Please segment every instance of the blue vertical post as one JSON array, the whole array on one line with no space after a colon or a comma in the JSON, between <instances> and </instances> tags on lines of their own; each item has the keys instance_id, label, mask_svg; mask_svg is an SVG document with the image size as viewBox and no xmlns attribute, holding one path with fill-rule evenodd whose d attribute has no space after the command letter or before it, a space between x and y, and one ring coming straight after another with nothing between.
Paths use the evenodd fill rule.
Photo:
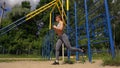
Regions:
<instances>
[{"instance_id":1,"label":"blue vertical post","mask_svg":"<svg viewBox=\"0 0 120 68\"><path fill-rule=\"evenodd\" d=\"M52 30L50 30L49 33L49 37L48 44L49 42L48 51L48 60L50 60L51 56L50 54L51 50L51 46L50 48L52 41L51 42L52 38Z\"/></svg>"},{"instance_id":2,"label":"blue vertical post","mask_svg":"<svg viewBox=\"0 0 120 68\"><path fill-rule=\"evenodd\" d=\"M52 39L51 46L51 60L53 56L52 54L53 54L54 42L54 34L55 36L54 30L50 30L52 31L51 39L52 37L51 41ZM54 24L54 19L55 19L54 15L54 11L53 10L52 17L52 24Z\"/></svg>"},{"instance_id":3,"label":"blue vertical post","mask_svg":"<svg viewBox=\"0 0 120 68\"><path fill-rule=\"evenodd\" d=\"M111 52L113 59L115 57L115 53L114 44L112 32L111 24L110 17L108 4L108 0L104 0L105 8L107 20L108 29L109 33L109 40L110 44Z\"/></svg>"},{"instance_id":4,"label":"blue vertical post","mask_svg":"<svg viewBox=\"0 0 120 68\"><path fill-rule=\"evenodd\" d=\"M67 33L69 39L69 11L67 11ZM68 48L68 54L67 52L68 57L68 60L70 60L70 50Z\"/></svg>"},{"instance_id":5,"label":"blue vertical post","mask_svg":"<svg viewBox=\"0 0 120 68\"><path fill-rule=\"evenodd\" d=\"M88 0L84 0L85 11L86 19L86 29L88 42L88 52L89 62L93 62L92 61L91 48L90 38L89 27L88 12L87 1Z\"/></svg>"},{"instance_id":6,"label":"blue vertical post","mask_svg":"<svg viewBox=\"0 0 120 68\"><path fill-rule=\"evenodd\" d=\"M67 10L67 33L69 39L69 20L70 22L69 15L69 0L67 0L67 6L66 4ZM68 60L70 60L70 52L69 48L67 53L68 57Z\"/></svg>"},{"instance_id":7,"label":"blue vertical post","mask_svg":"<svg viewBox=\"0 0 120 68\"><path fill-rule=\"evenodd\" d=\"M78 32L77 28L78 30L77 25L77 4L75 0L74 4L74 8L75 20L75 28L76 32L75 33L76 39L75 44L76 42L76 48L78 48ZM80 60L79 59L79 52L76 52L76 61Z\"/></svg>"}]
</instances>

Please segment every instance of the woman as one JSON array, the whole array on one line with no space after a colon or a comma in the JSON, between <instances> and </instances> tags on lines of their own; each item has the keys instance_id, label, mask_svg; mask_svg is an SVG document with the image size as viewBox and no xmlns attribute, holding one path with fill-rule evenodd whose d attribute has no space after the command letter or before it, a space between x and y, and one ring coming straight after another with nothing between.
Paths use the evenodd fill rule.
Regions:
<instances>
[{"instance_id":1,"label":"woman","mask_svg":"<svg viewBox=\"0 0 120 68\"><path fill-rule=\"evenodd\" d=\"M65 28L64 23L62 20L62 17L59 15L57 15L56 18L56 22L58 22L58 23L57 27L56 25L53 25L53 28L58 36L58 39L56 45L56 61L52 64L54 65L58 65L59 63L59 50L62 44L63 42L67 48L72 51L84 52L82 51L84 50L77 48L71 47L71 45L69 41L68 36L63 32L64 30L64 26Z\"/></svg>"}]
</instances>

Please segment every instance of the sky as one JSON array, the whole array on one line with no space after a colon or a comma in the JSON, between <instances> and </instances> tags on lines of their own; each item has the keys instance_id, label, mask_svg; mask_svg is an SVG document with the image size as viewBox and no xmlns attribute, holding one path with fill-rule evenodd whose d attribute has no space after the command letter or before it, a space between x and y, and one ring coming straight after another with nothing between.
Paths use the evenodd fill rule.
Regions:
<instances>
[{"instance_id":1,"label":"sky","mask_svg":"<svg viewBox=\"0 0 120 68\"><path fill-rule=\"evenodd\" d=\"M4 2L5 1L7 5L7 6L12 7L16 5L20 5L22 1L30 1L32 8L33 9L35 9L36 6L40 0L0 0L0 4Z\"/></svg>"},{"instance_id":2,"label":"sky","mask_svg":"<svg viewBox=\"0 0 120 68\"><path fill-rule=\"evenodd\" d=\"M0 0L0 7L4 1L5 3L6 1L6 8L9 12L10 10L10 9L16 5L21 5L21 2L24 1L30 1L32 7L31 8L33 11L35 9L37 4L38 4L40 0ZM1 7L0 9L0 17L1 15Z\"/></svg>"}]
</instances>

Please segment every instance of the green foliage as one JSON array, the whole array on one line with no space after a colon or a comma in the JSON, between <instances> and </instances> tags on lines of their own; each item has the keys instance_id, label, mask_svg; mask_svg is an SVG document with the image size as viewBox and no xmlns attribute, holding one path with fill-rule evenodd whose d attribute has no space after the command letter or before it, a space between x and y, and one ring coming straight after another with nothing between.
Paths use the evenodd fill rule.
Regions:
<instances>
[{"instance_id":1,"label":"green foliage","mask_svg":"<svg viewBox=\"0 0 120 68\"><path fill-rule=\"evenodd\" d=\"M22 4L22 8L26 8L30 9L31 8L30 3L29 1L23 1Z\"/></svg>"},{"instance_id":2,"label":"green foliage","mask_svg":"<svg viewBox=\"0 0 120 68\"><path fill-rule=\"evenodd\" d=\"M13 22L24 16L31 11L30 10L30 9L20 7L22 6L15 5L17 6L13 7L11 12L9 13L8 14L9 20L10 18Z\"/></svg>"},{"instance_id":3,"label":"green foliage","mask_svg":"<svg viewBox=\"0 0 120 68\"><path fill-rule=\"evenodd\" d=\"M18 55L6 54L0 54L0 58L42 58L38 55L25 55L27 54Z\"/></svg>"},{"instance_id":4,"label":"green foliage","mask_svg":"<svg viewBox=\"0 0 120 68\"><path fill-rule=\"evenodd\" d=\"M120 42L120 37L119 39L120 35L120 23L119 25L120 21L120 6L119 8L120 4L120 0L116 0L118 1L114 3L110 3L110 2L109 0L110 12L113 17L114 15L114 19L112 20L113 32L113 33L115 37L115 43L117 47L120 47L119 44L120 44L119 40Z\"/></svg>"},{"instance_id":5,"label":"green foliage","mask_svg":"<svg viewBox=\"0 0 120 68\"><path fill-rule=\"evenodd\" d=\"M103 65L106 66L106 65L113 66L120 66L120 56L115 56L117 57L113 59L112 57L108 57L103 59L103 63L104 61Z\"/></svg>"},{"instance_id":6,"label":"green foliage","mask_svg":"<svg viewBox=\"0 0 120 68\"><path fill-rule=\"evenodd\" d=\"M3 27L4 27L8 25L12 22L11 19L7 18L3 19L2 18L2 23L3 21L2 26Z\"/></svg>"},{"instance_id":7,"label":"green foliage","mask_svg":"<svg viewBox=\"0 0 120 68\"><path fill-rule=\"evenodd\" d=\"M41 43L35 43L38 42L37 38L38 40L37 36L36 38L37 27L36 23L34 19L30 19L32 20L27 21L21 25L15 28L7 34L1 37L0 36L0 40L1 50L0 51L3 53L15 54L19 55L17 54L33 54L35 50L37 54L41 54L38 52L40 51L40 47L37 47L41 45L39 44ZM23 6L22 7L20 6L17 6L13 7L11 12L8 13L8 17L7 18L3 20L3 24L1 25L6 26L11 23L26 15L26 14L30 12L30 9L27 8ZM40 39L39 41L40 42Z\"/></svg>"}]
</instances>

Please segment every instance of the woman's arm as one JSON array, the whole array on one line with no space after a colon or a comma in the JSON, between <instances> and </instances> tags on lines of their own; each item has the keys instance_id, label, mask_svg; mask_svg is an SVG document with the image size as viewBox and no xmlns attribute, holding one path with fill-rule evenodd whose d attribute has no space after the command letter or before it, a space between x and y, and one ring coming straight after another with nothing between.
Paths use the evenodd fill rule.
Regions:
<instances>
[{"instance_id":1,"label":"woman's arm","mask_svg":"<svg viewBox=\"0 0 120 68\"><path fill-rule=\"evenodd\" d=\"M60 22L60 26L58 27L54 25L53 27L55 31L62 31L64 27L64 26L63 22Z\"/></svg>"}]
</instances>

